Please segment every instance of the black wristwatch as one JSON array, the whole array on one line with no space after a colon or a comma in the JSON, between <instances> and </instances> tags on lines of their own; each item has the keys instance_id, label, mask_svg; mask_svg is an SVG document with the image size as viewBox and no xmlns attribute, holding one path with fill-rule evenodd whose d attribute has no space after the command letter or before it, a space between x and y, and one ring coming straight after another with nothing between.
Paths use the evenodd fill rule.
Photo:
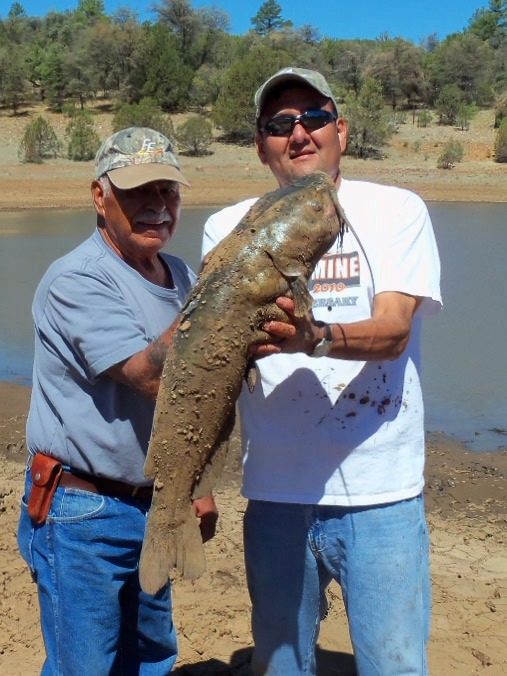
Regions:
<instances>
[{"instance_id":1,"label":"black wristwatch","mask_svg":"<svg viewBox=\"0 0 507 676\"><path fill-rule=\"evenodd\" d=\"M333 337L331 327L328 323L319 321L315 323L321 327L325 327L325 335L315 346L310 356L315 357L322 357L328 355L332 347L333 341Z\"/></svg>"}]
</instances>

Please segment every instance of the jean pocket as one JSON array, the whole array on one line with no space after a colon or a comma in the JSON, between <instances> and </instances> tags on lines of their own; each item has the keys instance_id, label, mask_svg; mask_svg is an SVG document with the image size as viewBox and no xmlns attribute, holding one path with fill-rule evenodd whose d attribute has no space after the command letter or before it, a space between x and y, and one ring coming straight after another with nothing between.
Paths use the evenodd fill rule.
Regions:
<instances>
[{"instance_id":1,"label":"jean pocket","mask_svg":"<svg viewBox=\"0 0 507 676\"><path fill-rule=\"evenodd\" d=\"M26 496L24 495L21 500L20 512L20 518L18 526L17 538L19 551L33 575L35 569L32 550L34 535L34 525L28 513L28 506Z\"/></svg>"},{"instance_id":2,"label":"jean pocket","mask_svg":"<svg viewBox=\"0 0 507 676\"><path fill-rule=\"evenodd\" d=\"M57 490L47 521L57 523L80 521L93 518L98 516L105 510L106 502L105 496L95 493L69 488L61 490Z\"/></svg>"}]
</instances>

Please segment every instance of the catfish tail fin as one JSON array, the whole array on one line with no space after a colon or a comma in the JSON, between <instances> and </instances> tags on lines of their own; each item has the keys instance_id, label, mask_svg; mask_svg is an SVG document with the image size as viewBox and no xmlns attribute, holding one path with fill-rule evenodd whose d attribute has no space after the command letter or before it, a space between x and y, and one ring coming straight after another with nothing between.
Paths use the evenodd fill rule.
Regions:
<instances>
[{"instance_id":1,"label":"catfish tail fin","mask_svg":"<svg viewBox=\"0 0 507 676\"><path fill-rule=\"evenodd\" d=\"M143 591L150 594L156 594L161 588L167 584L175 568L186 579L197 579L206 571L206 561L200 528L192 507L188 508L188 516L178 528L172 529L161 516L163 510L157 510L156 505L152 505L148 518L139 567L140 584Z\"/></svg>"}]
</instances>

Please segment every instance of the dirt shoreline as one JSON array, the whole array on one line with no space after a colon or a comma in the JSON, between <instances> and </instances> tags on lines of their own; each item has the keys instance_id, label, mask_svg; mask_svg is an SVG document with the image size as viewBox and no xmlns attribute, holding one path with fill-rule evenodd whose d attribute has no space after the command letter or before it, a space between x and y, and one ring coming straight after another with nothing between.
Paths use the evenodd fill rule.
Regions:
<instances>
[{"instance_id":1,"label":"dirt shoreline","mask_svg":"<svg viewBox=\"0 0 507 676\"><path fill-rule=\"evenodd\" d=\"M427 439L426 500L431 536L431 560L433 583L433 619L429 654L430 674L470 676L486 673L490 676L507 674L507 560L505 553L507 534L507 502L505 496L507 473L507 453L474 453L441 434L428 434ZM251 647L248 595L245 584L242 559L241 524L245 502L239 493L240 466L238 439L235 435L228 467L216 495L221 514L219 531L215 539L207 545L208 572L196 582L174 581L175 619L179 630L180 656L175 673L184 676L246 676ZM34 676L39 673L45 656L40 634L35 587L17 550L16 533L26 451L24 432L31 390L29 386L0 382L0 527L3 535L0 547L0 666L2 673L12 676ZM353 675L354 663L339 586L333 584L329 590L330 612L322 627L318 650L319 676Z\"/></svg>"},{"instance_id":2,"label":"dirt shoreline","mask_svg":"<svg viewBox=\"0 0 507 676\"><path fill-rule=\"evenodd\" d=\"M492 161L496 133L493 110L481 110L474 116L467 131L437 124L436 119L426 128L418 127L409 114L383 150L383 160L360 160L345 155L342 159L342 172L346 178L372 181L405 187L418 193L425 201L507 202L507 165ZM74 162L64 159L47 160L41 165L19 163L18 150L27 123L37 115L43 115L51 124L65 148L66 117L41 107L31 109L24 115L12 116L0 110L0 211L14 211L20 209L91 209L90 184L93 177L93 162ZM260 163L253 144L240 146L218 142L211 144L209 156L195 158L179 154L180 166L193 187L182 190L184 207L220 207L263 193L276 187L269 170ZM450 170L437 169L437 162L446 143L451 140L459 142L464 148L463 160ZM107 113L98 105L91 107L96 128L102 141L112 132L113 114ZM185 117L181 115L173 115L173 124L178 125Z\"/></svg>"},{"instance_id":3,"label":"dirt shoreline","mask_svg":"<svg viewBox=\"0 0 507 676\"><path fill-rule=\"evenodd\" d=\"M344 157L343 166L343 176L350 179L373 181L394 185L416 191L425 201L486 202L507 202L507 165L485 166L483 174L478 167L473 173L457 170L453 173L434 170L412 172L407 168L395 167L387 162L363 162ZM76 166L62 160L53 165L46 164L35 166L20 165L2 173L0 165L0 211L9 211L39 209L91 209L90 185L93 175L93 168L90 163ZM197 164L194 158L185 158L183 164L185 173L191 183L191 189L182 189L183 207L222 207L253 196L262 194L276 187L273 178L260 166L247 165L248 171L241 172L232 170L225 165L207 168L204 164ZM251 149L251 162L257 161Z\"/></svg>"}]
</instances>

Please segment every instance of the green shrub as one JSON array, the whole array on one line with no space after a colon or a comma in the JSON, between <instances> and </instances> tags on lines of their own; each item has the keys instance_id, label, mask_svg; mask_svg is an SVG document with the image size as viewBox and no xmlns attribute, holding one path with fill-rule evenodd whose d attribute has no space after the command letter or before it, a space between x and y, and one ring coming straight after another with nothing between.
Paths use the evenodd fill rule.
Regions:
<instances>
[{"instance_id":1,"label":"green shrub","mask_svg":"<svg viewBox=\"0 0 507 676\"><path fill-rule=\"evenodd\" d=\"M431 123L432 119L432 115L430 111L426 110L421 110L417 116L417 126L425 128Z\"/></svg>"},{"instance_id":2,"label":"green shrub","mask_svg":"<svg viewBox=\"0 0 507 676\"><path fill-rule=\"evenodd\" d=\"M391 129L393 133L398 133L400 126L406 123L407 116L405 111L397 111L390 114L389 124Z\"/></svg>"},{"instance_id":3,"label":"green shrub","mask_svg":"<svg viewBox=\"0 0 507 676\"><path fill-rule=\"evenodd\" d=\"M209 148L213 140L211 123L202 116L195 116L188 119L177 127L175 135L179 151L189 155L198 156L209 154Z\"/></svg>"},{"instance_id":4,"label":"green shrub","mask_svg":"<svg viewBox=\"0 0 507 676\"><path fill-rule=\"evenodd\" d=\"M125 104L119 108L114 117L112 126L114 132L134 126L151 128L162 133L172 141L174 138L174 130L172 121L169 115L164 113L162 109L153 98L146 97L141 99L139 103Z\"/></svg>"},{"instance_id":5,"label":"green shrub","mask_svg":"<svg viewBox=\"0 0 507 676\"><path fill-rule=\"evenodd\" d=\"M507 117L501 124L496 135L494 148L495 150L495 161L503 163L507 161Z\"/></svg>"},{"instance_id":6,"label":"green shrub","mask_svg":"<svg viewBox=\"0 0 507 676\"><path fill-rule=\"evenodd\" d=\"M28 124L25 128L18 152L18 156L21 161L25 163L42 163L45 158L52 157L57 157L59 153L60 147L55 131L49 122L40 115L34 121Z\"/></svg>"},{"instance_id":7,"label":"green shrub","mask_svg":"<svg viewBox=\"0 0 507 676\"><path fill-rule=\"evenodd\" d=\"M471 119L475 116L478 111L477 106L473 105L469 105L462 103L459 107L457 112L456 121L457 126L462 130L469 130L470 124Z\"/></svg>"},{"instance_id":8,"label":"green shrub","mask_svg":"<svg viewBox=\"0 0 507 676\"><path fill-rule=\"evenodd\" d=\"M435 107L439 115L440 124L449 125L454 125L460 108L462 106L464 99L463 93L456 84L444 86L440 92L435 102Z\"/></svg>"},{"instance_id":9,"label":"green shrub","mask_svg":"<svg viewBox=\"0 0 507 676\"><path fill-rule=\"evenodd\" d=\"M68 150L68 158L75 161L88 161L94 158L96 152L100 144L100 139L95 129L91 114L87 111L80 111L72 114L69 124L67 126L66 133L69 139Z\"/></svg>"},{"instance_id":10,"label":"green shrub","mask_svg":"<svg viewBox=\"0 0 507 676\"><path fill-rule=\"evenodd\" d=\"M445 144L442 152L437 161L437 167L444 169L452 169L454 165L462 160L464 152L463 146L460 142L451 140Z\"/></svg>"},{"instance_id":11,"label":"green shrub","mask_svg":"<svg viewBox=\"0 0 507 676\"><path fill-rule=\"evenodd\" d=\"M495 108L495 117L494 128L497 129L500 127L505 118L507 120L507 96L506 96L498 102Z\"/></svg>"}]
</instances>

